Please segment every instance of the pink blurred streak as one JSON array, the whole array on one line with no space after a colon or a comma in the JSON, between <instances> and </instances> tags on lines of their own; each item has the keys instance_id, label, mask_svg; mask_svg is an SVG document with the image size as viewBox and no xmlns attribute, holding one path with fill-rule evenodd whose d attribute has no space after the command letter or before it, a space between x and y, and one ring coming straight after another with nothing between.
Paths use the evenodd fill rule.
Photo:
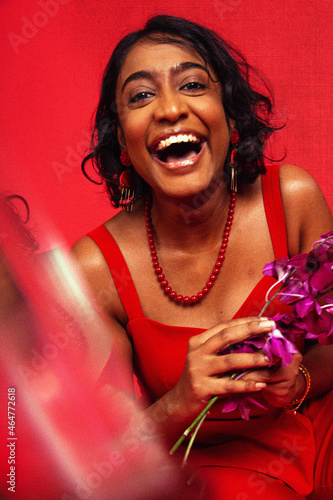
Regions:
<instances>
[{"instance_id":1,"label":"pink blurred streak","mask_svg":"<svg viewBox=\"0 0 333 500\"><path fill-rule=\"evenodd\" d=\"M80 499L104 500L108 499L157 499L194 497L185 486L183 475L170 460L156 434L155 423L145 417L131 393L132 374L127 373L120 359L108 324L96 311L83 293L84 285L73 271L71 264L58 249L43 255L36 254L34 240L23 225L11 202L3 197L0 201L0 272L1 294L0 321L1 340L0 365L0 423L1 437L0 446L1 498L14 498L19 500ZM15 388L15 493L8 491L8 441L10 444L7 422L7 388ZM107 383L102 386L98 378L107 362L109 367Z\"/></svg>"}]
</instances>

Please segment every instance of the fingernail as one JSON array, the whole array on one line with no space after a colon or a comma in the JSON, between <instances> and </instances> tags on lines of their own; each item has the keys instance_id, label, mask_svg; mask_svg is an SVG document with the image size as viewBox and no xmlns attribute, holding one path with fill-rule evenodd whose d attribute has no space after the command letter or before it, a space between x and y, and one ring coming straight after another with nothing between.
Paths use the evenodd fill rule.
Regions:
<instances>
[{"instance_id":1,"label":"fingernail","mask_svg":"<svg viewBox=\"0 0 333 500\"><path fill-rule=\"evenodd\" d=\"M268 356L264 356L264 362L266 362L270 363L271 361L269 357Z\"/></svg>"},{"instance_id":2,"label":"fingernail","mask_svg":"<svg viewBox=\"0 0 333 500\"><path fill-rule=\"evenodd\" d=\"M257 389L261 389L265 388L267 384L262 382L257 382L255 385Z\"/></svg>"},{"instance_id":3,"label":"fingernail","mask_svg":"<svg viewBox=\"0 0 333 500\"><path fill-rule=\"evenodd\" d=\"M259 327L263 329L267 329L268 328L272 329L275 325L275 322L271 320L263 320L259 323Z\"/></svg>"}]
</instances>

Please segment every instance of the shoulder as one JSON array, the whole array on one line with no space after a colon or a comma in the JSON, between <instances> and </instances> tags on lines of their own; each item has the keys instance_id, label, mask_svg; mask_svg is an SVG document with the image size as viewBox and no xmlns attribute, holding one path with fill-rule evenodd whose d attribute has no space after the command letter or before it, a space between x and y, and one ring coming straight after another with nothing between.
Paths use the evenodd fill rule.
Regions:
<instances>
[{"instance_id":1,"label":"shoulder","mask_svg":"<svg viewBox=\"0 0 333 500\"><path fill-rule=\"evenodd\" d=\"M87 235L80 238L73 246L70 251L70 257L74 265L88 287L98 310L103 310L109 318L116 318L120 324L126 324L126 317L110 272L109 266L102 252L99 247L92 238Z\"/></svg>"},{"instance_id":2,"label":"shoulder","mask_svg":"<svg viewBox=\"0 0 333 500\"><path fill-rule=\"evenodd\" d=\"M291 193L298 196L302 196L306 193L322 193L317 183L313 177L305 170L298 166L290 164L282 164L279 169L280 184L283 194L287 195Z\"/></svg>"},{"instance_id":3,"label":"shoulder","mask_svg":"<svg viewBox=\"0 0 333 500\"><path fill-rule=\"evenodd\" d=\"M80 238L72 247L70 253L73 258L77 261L83 269L93 271L104 270L108 268L106 261L100 248L93 238L89 236L89 234ZM103 241L108 238L113 238L119 232L119 228L122 228L124 224L123 219L123 213L121 212L115 215L100 226L95 229L100 240Z\"/></svg>"},{"instance_id":4,"label":"shoulder","mask_svg":"<svg viewBox=\"0 0 333 500\"><path fill-rule=\"evenodd\" d=\"M286 222L288 239L288 244L291 255L309 250L313 242L317 240L324 233L332 230L333 226L332 216L322 192L318 184L312 176L303 169L297 166L289 164L284 164L280 166L279 174L281 194Z\"/></svg>"}]
</instances>

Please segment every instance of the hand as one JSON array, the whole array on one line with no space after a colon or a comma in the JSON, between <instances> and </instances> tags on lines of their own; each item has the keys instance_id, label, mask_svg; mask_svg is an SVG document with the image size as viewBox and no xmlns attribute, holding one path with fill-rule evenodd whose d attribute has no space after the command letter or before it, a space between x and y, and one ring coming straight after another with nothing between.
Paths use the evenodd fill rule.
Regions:
<instances>
[{"instance_id":1,"label":"hand","mask_svg":"<svg viewBox=\"0 0 333 500\"><path fill-rule=\"evenodd\" d=\"M221 355L217 354L230 345L244 340L249 337L265 333L272 329L274 322L263 318L242 318L217 325L217 326L191 338L188 345L188 350L184 369L180 380L172 392L174 400L183 416L192 416L198 414L212 397L216 395L224 397L234 393L251 393L263 390L266 386L266 382L258 379L259 368L268 367L270 363L269 359L262 353L237 353ZM222 375L248 369L255 369L253 378L250 372L246 377L237 380L230 380L229 375Z\"/></svg>"},{"instance_id":2,"label":"hand","mask_svg":"<svg viewBox=\"0 0 333 500\"><path fill-rule=\"evenodd\" d=\"M275 407L282 407L288 404L296 398L301 398L306 389L306 383L304 377L299 370L299 366L302 360L301 354L295 353L289 366L283 367L281 366L280 362L273 366L272 367L254 371L243 378L246 379L250 376L258 382L264 382L268 385L262 390L262 395L269 404Z\"/></svg>"}]
</instances>

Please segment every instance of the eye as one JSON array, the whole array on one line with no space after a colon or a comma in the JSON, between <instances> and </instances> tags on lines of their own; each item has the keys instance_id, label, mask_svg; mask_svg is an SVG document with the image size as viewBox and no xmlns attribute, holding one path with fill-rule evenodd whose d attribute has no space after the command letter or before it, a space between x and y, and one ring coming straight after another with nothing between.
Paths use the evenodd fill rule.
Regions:
<instances>
[{"instance_id":1,"label":"eye","mask_svg":"<svg viewBox=\"0 0 333 500\"><path fill-rule=\"evenodd\" d=\"M182 86L181 89L182 90L194 92L203 90L207 88L207 85L204 84L199 81L192 81Z\"/></svg>"},{"instance_id":2,"label":"eye","mask_svg":"<svg viewBox=\"0 0 333 500\"><path fill-rule=\"evenodd\" d=\"M130 104L137 103L144 101L154 96L155 95L151 92L147 92L144 91L140 92L131 97L130 96L129 102Z\"/></svg>"}]
</instances>

